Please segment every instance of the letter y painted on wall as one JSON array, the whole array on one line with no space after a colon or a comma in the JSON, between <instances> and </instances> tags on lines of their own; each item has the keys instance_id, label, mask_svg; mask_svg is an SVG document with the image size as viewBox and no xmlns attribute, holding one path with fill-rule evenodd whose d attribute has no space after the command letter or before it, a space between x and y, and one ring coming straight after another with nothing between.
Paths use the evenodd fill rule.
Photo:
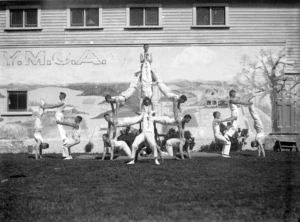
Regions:
<instances>
[{"instance_id":1,"label":"letter y painted on wall","mask_svg":"<svg viewBox=\"0 0 300 222\"><path fill-rule=\"evenodd\" d=\"M7 62L7 66L13 66L17 57L18 57L21 52L20 51L16 51L11 57L7 51L5 51L4 50L3 55Z\"/></svg>"}]
</instances>

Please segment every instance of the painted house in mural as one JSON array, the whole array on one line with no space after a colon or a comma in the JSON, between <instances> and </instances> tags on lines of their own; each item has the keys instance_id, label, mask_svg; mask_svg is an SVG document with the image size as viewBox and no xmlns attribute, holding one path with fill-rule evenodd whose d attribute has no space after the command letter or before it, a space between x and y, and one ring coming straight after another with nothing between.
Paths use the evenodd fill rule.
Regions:
<instances>
[{"instance_id":1,"label":"painted house in mural","mask_svg":"<svg viewBox=\"0 0 300 222\"><path fill-rule=\"evenodd\" d=\"M294 65L285 67L284 72L291 80L290 88L295 92L288 100L279 100L276 110L278 117L277 129L282 133L299 133L299 115L297 115L297 92L299 88L291 86L300 73L299 65L300 55L300 6L298 1L247 1L200 1L159 0L155 1L139 0L59 0L35 0L29 1L0 0L0 135L2 150L14 152L17 142L24 146L32 140L34 115L42 98L49 104L58 103L58 94L63 90L67 95L66 119L70 120L77 115L84 117L82 140L87 141L95 129L96 133L92 139L95 144L94 152L101 152L103 145L101 138L106 129L106 124L102 117L105 112L109 110L109 105L103 101L106 94L117 95L128 87L130 82L134 81L134 73L140 70L140 56L143 44L148 43L153 57L153 66L162 79L175 93L188 95L188 101L183 107L185 113L189 112L195 117L188 128L196 138L198 146L205 144L213 139L211 124L213 111L219 110L224 117L230 115L227 105L228 90L237 88L240 97L249 92L234 81L243 70L242 60L247 57L255 62L262 50L276 54L284 49L285 55L284 61ZM43 136L50 144L49 152L59 152L61 146L54 116L55 110L48 110L43 120ZM259 94L255 101L264 124L266 133L272 133L271 115L272 109L270 98ZM163 98L155 85L154 105L159 114L171 115L171 104ZM121 117L134 116L138 108L139 94L137 93L122 110ZM241 107L239 122L241 128L249 128L253 136L255 132L248 112L245 107ZM84 141L77 148L79 152L83 151ZM10 146L8 141L15 141L14 146Z\"/></svg>"}]
</instances>

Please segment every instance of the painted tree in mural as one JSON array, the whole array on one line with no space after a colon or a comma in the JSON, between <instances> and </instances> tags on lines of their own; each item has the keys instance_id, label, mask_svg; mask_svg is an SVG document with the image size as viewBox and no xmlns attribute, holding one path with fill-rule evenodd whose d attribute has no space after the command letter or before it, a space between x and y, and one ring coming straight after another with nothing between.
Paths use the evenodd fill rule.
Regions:
<instances>
[{"instance_id":1,"label":"painted tree in mural","mask_svg":"<svg viewBox=\"0 0 300 222\"><path fill-rule=\"evenodd\" d=\"M279 131L278 124L278 119L277 102L281 100L287 100L293 96L297 98L294 105L299 106L299 100L300 96L298 88L300 84L300 80L299 76L289 76L285 75L285 69L289 66L295 66L298 64L291 64L286 61L286 52L285 48L278 52L276 54L270 50L261 50L256 60L251 60L248 56L244 55L242 59L243 68L241 73L238 73L235 79L237 86L241 89L243 89L249 92L259 93L261 99L267 96L269 96L271 103L271 110L272 130L275 132Z\"/></svg>"}]
</instances>

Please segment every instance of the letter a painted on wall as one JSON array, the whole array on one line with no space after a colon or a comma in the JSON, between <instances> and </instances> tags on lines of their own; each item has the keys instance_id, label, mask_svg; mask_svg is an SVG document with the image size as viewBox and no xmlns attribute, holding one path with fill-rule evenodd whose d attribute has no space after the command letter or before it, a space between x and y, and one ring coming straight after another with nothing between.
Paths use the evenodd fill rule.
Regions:
<instances>
[{"instance_id":1,"label":"letter a painted on wall","mask_svg":"<svg viewBox=\"0 0 300 222\"><path fill-rule=\"evenodd\" d=\"M93 63L95 65L99 65L103 64L101 62L92 51L88 50L87 49L79 59L77 62L77 65L81 65L83 63Z\"/></svg>"}]
</instances>

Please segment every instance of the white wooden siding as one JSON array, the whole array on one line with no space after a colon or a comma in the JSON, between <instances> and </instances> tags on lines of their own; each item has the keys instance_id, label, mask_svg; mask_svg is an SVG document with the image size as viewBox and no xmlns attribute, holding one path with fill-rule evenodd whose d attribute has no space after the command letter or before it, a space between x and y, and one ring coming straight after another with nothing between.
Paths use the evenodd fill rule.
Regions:
<instances>
[{"instance_id":1,"label":"white wooden siding","mask_svg":"<svg viewBox=\"0 0 300 222\"><path fill-rule=\"evenodd\" d=\"M191 28L192 24L192 3L169 3L162 3L162 23L163 29L138 29L130 30L124 29L126 25L126 0L114 4L105 2L101 3L103 8L102 13L102 22L103 30L64 30L67 26L67 18L66 7L62 5L42 5L41 23L42 31L5 31L6 18L5 13L5 7L0 8L0 46L5 47L32 46L56 46L68 44L91 44L91 42L96 45L109 44L142 44L146 42L150 44L225 44L236 45L240 44L251 45L266 45L279 44L286 45L289 51L288 56L288 61L300 61L300 8L299 4L288 4L284 5L264 4L265 5L229 3L229 24L230 28ZM290 72L300 72L296 70Z\"/></svg>"}]
</instances>

